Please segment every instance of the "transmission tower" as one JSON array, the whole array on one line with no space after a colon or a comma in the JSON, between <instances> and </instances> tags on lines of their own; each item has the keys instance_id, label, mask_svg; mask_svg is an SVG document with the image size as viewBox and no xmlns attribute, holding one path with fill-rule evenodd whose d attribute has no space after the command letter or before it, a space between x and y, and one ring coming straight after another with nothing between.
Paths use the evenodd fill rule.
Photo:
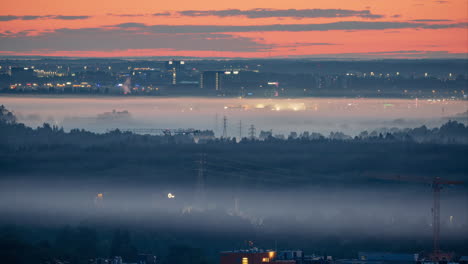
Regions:
<instances>
[{"instance_id":1,"label":"transmission tower","mask_svg":"<svg viewBox=\"0 0 468 264\"><path fill-rule=\"evenodd\" d=\"M197 162L198 166L197 180L196 185L195 200L197 204L200 208L202 208L205 202L205 170L206 158L206 154L202 153L201 153Z\"/></svg>"},{"instance_id":2,"label":"transmission tower","mask_svg":"<svg viewBox=\"0 0 468 264\"><path fill-rule=\"evenodd\" d=\"M254 140L253 139L255 138L256 130L254 125L252 124L249 129L249 135L250 139Z\"/></svg>"},{"instance_id":3,"label":"transmission tower","mask_svg":"<svg viewBox=\"0 0 468 264\"><path fill-rule=\"evenodd\" d=\"M214 132L216 133L220 132L218 130L218 115L216 112L215 116L214 125Z\"/></svg>"},{"instance_id":4,"label":"transmission tower","mask_svg":"<svg viewBox=\"0 0 468 264\"><path fill-rule=\"evenodd\" d=\"M222 138L227 138L227 118L225 115L223 118L223 131Z\"/></svg>"},{"instance_id":5,"label":"transmission tower","mask_svg":"<svg viewBox=\"0 0 468 264\"><path fill-rule=\"evenodd\" d=\"M239 123L239 142L242 138L242 120L240 120Z\"/></svg>"}]
</instances>

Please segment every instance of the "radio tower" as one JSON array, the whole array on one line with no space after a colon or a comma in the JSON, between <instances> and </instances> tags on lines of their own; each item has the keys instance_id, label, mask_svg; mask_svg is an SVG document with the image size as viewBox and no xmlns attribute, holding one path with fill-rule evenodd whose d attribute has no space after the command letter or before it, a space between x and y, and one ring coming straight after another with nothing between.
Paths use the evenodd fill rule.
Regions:
<instances>
[{"instance_id":1,"label":"radio tower","mask_svg":"<svg viewBox=\"0 0 468 264\"><path fill-rule=\"evenodd\" d=\"M225 138L223 139L227 138L227 118L225 115L223 118L223 131L222 138Z\"/></svg>"},{"instance_id":2,"label":"radio tower","mask_svg":"<svg viewBox=\"0 0 468 264\"><path fill-rule=\"evenodd\" d=\"M195 198L196 204L199 208L203 208L205 203L205 175L204 175L206 160L206 154L202 153L200 154L199 155L199 160L197 161L198 167L197 180L196 185L196 189Z\"/></svg>"},{"instance_id":3,"label":"radio tower","mask_svg":"<svg viewBox=\"0 0 468 264\"><path fill-rule=\"evenodd\" d=\"M218 113L216 113L214 123L214 131L217 135L218 131L219 133L218 128Z\"/></svg>"},{"instance_id":4,"label":"radio tower","mask_svg":"<svg viewBox=\"0 0 468 264\"><path fill-rule=\"evenodd\" d=\"M255 135L256 131L255 126L252 124L249 129L249 135L250 139L253 139L251 140L255 139Z\"/></svg>"}]
</instances>

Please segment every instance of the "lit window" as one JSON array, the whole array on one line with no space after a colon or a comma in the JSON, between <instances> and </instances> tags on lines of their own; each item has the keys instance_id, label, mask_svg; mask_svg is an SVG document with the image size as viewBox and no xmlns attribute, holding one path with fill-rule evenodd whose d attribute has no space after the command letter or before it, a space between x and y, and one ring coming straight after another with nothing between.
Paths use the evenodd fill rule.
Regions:
<instances>
[{"instance_id":1,"label":"lit window","mask_svg":"<svg viewBox=\"0 0 468 264\"><path fill-rule=\"evenodd\" d=\"M243 259L242 257L242 264L248 264L248 258L244 257Z\"/></svg>"},{"instance_id":2,"label":"lit window","mask_svg":"<svg viewBox=\"0 0 468 264\"><path fill-rule=\"evenodd\" d=\"M262 258L262 262L270 262L270 259L268 258Z\"/></svg>"}]
</instances>

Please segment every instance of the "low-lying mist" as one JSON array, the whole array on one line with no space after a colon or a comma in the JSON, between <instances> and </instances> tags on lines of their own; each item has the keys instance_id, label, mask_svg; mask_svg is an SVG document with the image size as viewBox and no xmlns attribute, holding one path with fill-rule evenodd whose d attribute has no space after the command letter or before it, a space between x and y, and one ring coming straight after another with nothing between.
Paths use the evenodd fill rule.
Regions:
<instances>
[{"instance_id":1,"label":"low-lying mist","mask_svg":"<svg viewBox=\"0 0 468 264\"><path fill-rule=\"evenodd\" d=\"M223 117L227 116L227 136L238 137L242 130L238 127L243 123L243 134L247 136L248 128L251 124L255 125L257 131L272 130L274 134L288 134L292 131L300 132L310 131L328 134L332 131L340 131L353 136L364 130L371 130L384 127L409 128L424 125L431 127L438 126L457 115L466 111L466 102L454 100L402 99L326 98L276 99L194 98L87 97L2 97L2 103L18 117L18 121L34 127L46 122L63 127L67 130L81 128L95 132L104 132L110 129L145 128L189 128L214 130L218 136L223 132ZM128 115L112 115L113 110L120 112L128 111Z\"/></svg>"},{"instance_id":2,"label":"low-lying mist","mask_svg":"<svg viewBox=\"0 0 468 264\"><path fill-rule=\"evenodd\" d=\"M201 191L195 184L190 186L148 184L137 182L124 186L110 183L85 183L77 181L58 182L39 181L22 182L11 180L1 182L0 199L1 221L32 225L59 226L65 224L78 224L84 222L104 222L108 225L130 225L149 228L165 228L190 231L219 232L246 232L250 230L261 233L327 236L332 234L389 237L426 237L431 235L431 216L432 198L431 187L427 185L377 182L367 185L341 186L327 185L287 187L283 188L264 186L260 188L238 187L208 187ZM468 198L466 187L450 186L442 191L441 205L442 209L441 222L444 233L453 238L468 235Z\"/></svg>"}]
</instances>

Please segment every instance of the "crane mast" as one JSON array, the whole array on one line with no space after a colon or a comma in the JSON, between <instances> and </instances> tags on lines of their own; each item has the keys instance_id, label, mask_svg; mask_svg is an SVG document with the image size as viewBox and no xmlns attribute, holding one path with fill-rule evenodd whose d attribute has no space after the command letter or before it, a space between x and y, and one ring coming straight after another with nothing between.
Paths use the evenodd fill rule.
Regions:
<instances>
[{"instance_id":1,"label":"crane mast","mask_svg":"<svg viewBox=\"0 0 468 264\"><path fill-rule=\"evenodd\" d=\"M439 177L435 177L431 180L430 178L424 178L407 176L395 175L387 176L376 176L376 178L401 181L414 182L431 183L432 185L433 198L432 215L433 241L433 251L431 255L431 260L437 262L443 260L448 260L451 256L451 254L441 252L440 247L440 195L443 185L461 185L465 183L461 181L453 181L443 180Z\"/></svg>"}]
</instances>

